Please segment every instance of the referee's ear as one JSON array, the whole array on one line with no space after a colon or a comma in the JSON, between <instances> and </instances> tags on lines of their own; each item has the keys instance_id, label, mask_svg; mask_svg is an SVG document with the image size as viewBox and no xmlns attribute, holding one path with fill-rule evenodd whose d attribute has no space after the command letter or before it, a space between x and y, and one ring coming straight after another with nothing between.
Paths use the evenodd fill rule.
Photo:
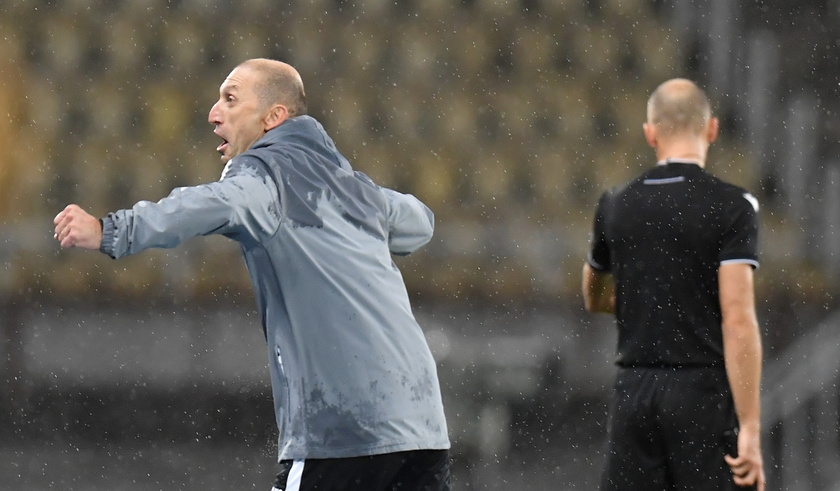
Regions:
<instances>
[{"instance_id":1,"label":"referee's ear","mask_svg":"<svg viewBox=\"0 0 840 491\"><path fill-rule=\"evenodd\" d=\"M657 148L657 144L656 125L645 122L643 125L643 131L645 138L647 142L650 147L655 149Z\"/></svg>"},{"instance_id":2,"label":"referee's ear","mask_svg":"<svg viewBox=\"0 0 840 491\"><path fill-rule=\"evenodd\" d=\"M706 137L707 141L711 144L717 139L719 132L719 120L715 117L711 117L708 121L706 127Z\"/></svg>"}]
</instances>

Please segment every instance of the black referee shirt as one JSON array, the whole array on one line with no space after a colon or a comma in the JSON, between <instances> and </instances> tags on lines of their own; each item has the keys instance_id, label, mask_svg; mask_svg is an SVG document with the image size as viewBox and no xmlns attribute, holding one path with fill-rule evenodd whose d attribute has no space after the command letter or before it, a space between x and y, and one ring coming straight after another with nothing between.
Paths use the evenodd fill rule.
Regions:
<instances>
[{"instance_id":1,"label":"black referee shirt","mask_svg":"<svg viewBox=\"0 0 840 491\"><path fill-rule=\"evenodd\" d=\"M716 178L694 163L670 160L647 171L625 185L605 192L601 197L596 211L592 247L587 261L595 270L613 273L616 281L616 314L619 331L617 364L623 366L679 367L684 366L723 366L723 349L717 269L724 262L745 262L757 267L757 200L745 190Z\"/></svg>"}]
</instances>

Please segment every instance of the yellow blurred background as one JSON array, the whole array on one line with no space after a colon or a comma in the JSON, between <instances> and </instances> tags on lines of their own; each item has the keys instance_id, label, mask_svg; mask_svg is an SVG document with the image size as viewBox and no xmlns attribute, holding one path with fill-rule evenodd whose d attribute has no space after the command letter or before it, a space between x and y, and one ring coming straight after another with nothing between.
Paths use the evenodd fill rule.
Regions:
<instances>
[{"instance_id":1,"label":"yellow blurred background","mask_svg":"<svg viewBox=\"0 0 840 491\"><path fill-rule=\"evenodd\" d=\"M313 116L321 120L353 165L386 186L417 195L435 211L438 225L435 241L415 257L400 263L413 293L428 299L479 298L495 302L550 301L576 296L579 268L586 250L593 206L600 192L651 165L653 156L640 137L646 98L655 85L673 76L686 76L686 46L661 6L647 0L586 2L560 1L299 1L295 2L180 0L116 1L5 1L0 48L0 133L7 156L0 168L0 218L5 229L5 292L89 299L100 295L151 296L177 294L200 300L224 290L249 290L237 248L224 240L196 240L178 252L152 252L114 264L95 254L58 252L50 233L52 217L67 203L78 203L96 215L165 196L172 187L216 180L221 170L207 115L222 80L238 62L251 57L274 57L295 65L304 77ZM746 142L726 134L713 151L709 169L750 189L758 185L757 166Z\"/></svg>"}]
</instances>

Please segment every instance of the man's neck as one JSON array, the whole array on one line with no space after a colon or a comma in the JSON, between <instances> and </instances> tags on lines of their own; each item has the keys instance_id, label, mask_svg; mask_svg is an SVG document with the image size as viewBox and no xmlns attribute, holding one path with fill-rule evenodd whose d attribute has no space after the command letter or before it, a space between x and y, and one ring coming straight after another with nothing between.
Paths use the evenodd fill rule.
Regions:
<instances>
[{"instance_id":1,"label":"man's neck","mask_svg":"<svg viewBox=\"0 0 840 491\"><path fill-rule=\"evenodd\" d=\"M696 156L687 156L683 157L667 157L663 159L658 159L658 164L677 163L695 164L702 168L705 164L705 162L701 160Z\"/></svg>"},{"instance_id":2,"label":"man's neck","mask_svg":"<svg viewBox=\"0 0 840 491\"><path fill-rule=\"evenodd\" d=\"M681 146L661 147L657 148L657 158L659 162L668 161L693 162L701 167L705 167L706 153L703 148L699 148L695 145Z\"/></svg>"}]
</instances>

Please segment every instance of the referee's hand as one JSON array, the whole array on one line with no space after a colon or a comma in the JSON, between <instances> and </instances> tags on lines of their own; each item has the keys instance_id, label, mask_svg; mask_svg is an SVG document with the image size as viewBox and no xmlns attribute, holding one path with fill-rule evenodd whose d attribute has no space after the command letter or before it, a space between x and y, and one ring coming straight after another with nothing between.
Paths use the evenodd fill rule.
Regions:
<instances>
[{"instance_id":1,"label":"referee's hand","mask_svg":"<svg viewBox=\"0 0 840 491\"><path fill-rule=\"evenodd\" d=\"M760 437L757 431L753 434L743 429L738 435L738 457L733 457L727 454L724 457L732 472L734 482L739 486L746 487L753 486L758 491L765 491L765 476L760 446Z\"/></svg>"}]
</instances>

